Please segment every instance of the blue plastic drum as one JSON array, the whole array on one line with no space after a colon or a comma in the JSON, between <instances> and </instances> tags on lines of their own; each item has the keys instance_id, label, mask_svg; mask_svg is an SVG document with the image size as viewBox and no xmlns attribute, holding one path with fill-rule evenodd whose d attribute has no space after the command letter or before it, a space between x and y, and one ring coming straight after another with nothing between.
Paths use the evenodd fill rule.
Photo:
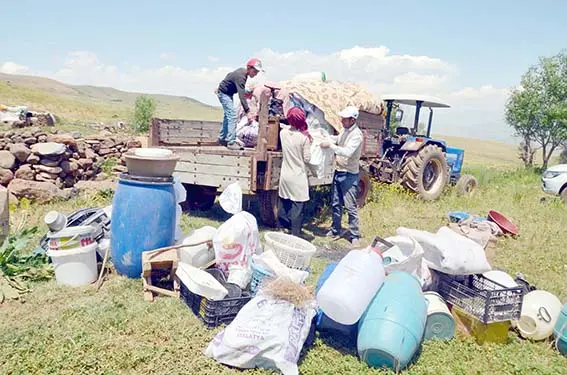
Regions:
<instances>
[{"instance_id":1,"label":"blue plastic drum","mask_svg":"<svg viewBox=\"0 0 567 375\"><path fill-rule=\"evenodd\" d=\"M133 278L140 278L142 271L142 252L174 245L176 213L176 202L172 177L138 177L121 174L113 200L111 223L111 252L113 263L118 273Z\"/></svg>"}]
</instances>

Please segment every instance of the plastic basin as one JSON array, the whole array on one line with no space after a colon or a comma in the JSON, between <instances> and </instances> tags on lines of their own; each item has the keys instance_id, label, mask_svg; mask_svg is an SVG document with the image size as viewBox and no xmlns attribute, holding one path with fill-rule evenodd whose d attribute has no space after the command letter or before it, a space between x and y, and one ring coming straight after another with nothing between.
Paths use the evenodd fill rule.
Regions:
<instances>
[{"instance_id":1,"label":"plastic basin","mask_svg":"<svg viewBox=\"0 0 567 375\"><path fill-rule=\"evenodd\" d=\"M488 219L493 222L497 224L503 231L503 232L514 235L518 235L519 230L518 230L517 226L516 226L512 223L503 215L495 211L490 210L488 214Z\"/></svg>"}]
</instances>

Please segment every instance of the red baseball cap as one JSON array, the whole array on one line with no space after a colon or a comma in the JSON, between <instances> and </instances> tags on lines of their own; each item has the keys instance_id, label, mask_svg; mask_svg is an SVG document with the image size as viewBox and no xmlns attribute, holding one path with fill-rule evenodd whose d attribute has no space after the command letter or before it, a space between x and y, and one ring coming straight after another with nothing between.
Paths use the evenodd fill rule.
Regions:
<instances>
[{"instance_id":1,"label":"red baseball cap","mask_svg":"<svg viewBox=\"0 0 567 375\"><path fill-rule=\"evenodd\" d=\"M264 72L264 69L263 69L261 60L257 58L252 58L247 62L246 66L249 67L251 67L255 69L260 72Z\"/></svg>"}]
</instances>

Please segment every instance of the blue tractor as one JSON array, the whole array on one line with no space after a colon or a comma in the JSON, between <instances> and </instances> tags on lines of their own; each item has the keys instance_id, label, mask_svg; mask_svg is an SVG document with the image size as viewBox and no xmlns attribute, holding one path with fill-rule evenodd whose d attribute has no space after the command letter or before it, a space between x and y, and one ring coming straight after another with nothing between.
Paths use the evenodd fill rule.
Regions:
<instances>
[{"instance_id":1,"label":"blue tractor","mask_svg":"<svg viewBox=\"0 0 567 375\"><path fill-rule=\"evenodd\" d=\"M464 158L464 149L448 147L445 141L431 138L431 130L433 115L433 108L450 108L450 106L435 98L415 95L393 95L383 97L387 108L385 126L383 130L381 156L373 160L368 167L370 174L383 183L399 183L405 188L415 193L424 200L435 200L440 196L447 184L455 185L459 194L472 194L478 185L477 180L471 175L460 175ZM403 105L415 106L415 117L413 123L413 128L399 126L392 130L392 121L402 122L403 112L399 106ZM429 117L426 129L418 129L421 108L429 108Z\"/></svg>"}]
</instances>

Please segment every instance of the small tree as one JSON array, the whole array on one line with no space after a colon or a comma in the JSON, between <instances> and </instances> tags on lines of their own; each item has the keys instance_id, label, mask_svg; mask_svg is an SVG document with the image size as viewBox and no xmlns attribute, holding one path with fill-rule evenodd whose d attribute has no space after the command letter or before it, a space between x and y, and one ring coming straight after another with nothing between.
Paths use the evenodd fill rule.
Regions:
<instances>
[{"instance_id":1,"label":"small tree","mask_svg":"<svg viewBox=\"0 0 567 375\"><path fill-rule=\"evenodd\" d=\"M539 146L542 152L543 167L546 168L552 155L561 145L567 141L567 55L564 51L555 56L547 58L540 58L539 64L531 67L521 80L521 86L513 91L506 105L506 121L513 128L515 133L522 138L527 154L520 153L524 156L529 156L532 149L532 142ZM533 158L522 158L527 167L533 162Z\"/></svg>"},{"instance_id":2,"label":"small tree","mask_svg":"<svg viewBox=\"0 0 567 375\"><path fill-rule=\"evenodd\" d=\"M136 98L134 113L133 125L134 129L137 133L141 133L149 131L150 123L154 115L156 105L154 99L145 95L141 95Z\"/></svg>"}]
</instances>

